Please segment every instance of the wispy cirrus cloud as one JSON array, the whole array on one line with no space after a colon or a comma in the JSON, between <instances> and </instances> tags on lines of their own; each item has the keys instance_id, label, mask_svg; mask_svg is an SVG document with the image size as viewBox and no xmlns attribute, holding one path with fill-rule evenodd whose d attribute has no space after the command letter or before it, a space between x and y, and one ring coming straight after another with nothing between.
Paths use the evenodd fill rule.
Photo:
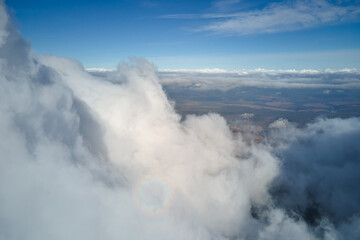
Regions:
<instances>
[{"instance_id":1,"label":"wispy cirrus cloud","mask_svg":"<svg viewBox=\"0 0 360 240\"><path fill-rule=\"evenodd\" d=\"M163 18L172 18L193 19L195 18L208 19L208 23L195 29L195 31L209 31L219 34L242 35L265 33L272 33L288 31L292 31L312 28L327 24L336 24L353 20L358 18L360 11L358 4L354 3L334 3L324 0L307 0L305 1L288 1L272 3L261 9L246 11L242 10L228 11L224 13L220 7L216 8L215 12L204 14L175 14L163 16ZM230 4L236 10L236 4L241 4L241 2L235 1L220 1L216 6L221 6Z\"/></svg>"}]
</instances>

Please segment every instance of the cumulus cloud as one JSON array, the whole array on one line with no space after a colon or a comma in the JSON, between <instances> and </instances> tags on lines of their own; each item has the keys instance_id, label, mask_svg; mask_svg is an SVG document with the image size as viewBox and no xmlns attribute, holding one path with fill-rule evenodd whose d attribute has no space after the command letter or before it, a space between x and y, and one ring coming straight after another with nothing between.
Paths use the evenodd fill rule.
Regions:
<instances>
[{"instance_id":1,"label":"cumulus cloud","mask_svg":"<svg viewBox=\"0 0 360 240\"><path fill-rule=\"evenodd\" d=\"M282 127L273 130L273 138L269 138L274 144L283 146L275 148L279 157L283 160L282 170L283 172L275 182L275 190L274 197L280 204L290 211L294 211L299 213L312 222L319 221L325 216L333 222L337 224L343 222L349 221L352 217L357 216L360 211L358 204L360 200L360 192L355 185L360 180L360 176L358 173L360 169L360 123L358 118L351 118L346 120L336 119L327 120L325 119L319 119L314 123L310 124L303 130L296 129L292 126L288 124L283 124L284 120L275 122Z\"/></svg>"},{"instance_id":2,"label":"cumulus cloud","mask_svg":"<svg viewBox=\"0 0 360 240\"><path fill-rule=\"evenodd\" d=\"M255 115L251 113L244 113L240 115L240 118L245 119L250 119Z\"/></svg>"},{"instance_id":3,"label":"cumulus cloud","mask_svg":"<svg viewBox=\"0 0 360 240\"><path fill-rule=\"evenodd\" d=\"M308 145L301 146L300 136L311 138L319 132L317 123L311 124L304 130L293 129L291 137L277 128L279 139L290 139L287 143L277 145L275 132L267 142L259 143L245 142L241 136L233 136L224 118L216 114L189 116L184 120L177 114L162 89L155 68L144 59L135 59L121 64L105 78L89 74L78 61L50 56L36 56L9 21L0 29L7 36L0 48L0 137L0 239L222 239L289 239L331 239L327 236L356 236L359 222L356 216L359 208L346 204L355 202L359 195L348 188L338 190L344 199L337 205L328 204L323 195L313 198L319 202L321 212L329 218L329 222L313 226L301 218L295 218L289 213L297 203L295 193L291 193L289 197L273 194L281 189L287 189L286 178L291 183L298 172L286 172L289 167L279 162L301 149L307 157ZM348 174L351 166L358 166L358 156L355 150L359 129L359 119L345 120L322 120L321 125L325 124L323 138L311 145L325 151L327 142L340 136L348 141L348 147L339 148L338 158L344 153L350 163ZM313 164L320 167L308 176L314 180L300 181L311 188L328 156L319 155ZM335 168L342 162L334 158L328 163L333 167L332 178L343 171ZM351 180L345 179L341 181L332 180L333 187L346 185ZM0 12L6 12L4 3L0 0ZM301 206L307 206L310 198L303 201Z\"/></svg>"},{"instance_id":4,"label":"cumulus cloud","mask_svg":"<svg viewBox=\"0 0 360 240\"><path fill-rule=\"evenodd\" d=\"M287 119L286 119L281 118L277 120L270 124L269 127L275 129L273 128L277 129L276 128L280 129L281 128L285 128L290 124Z\"/></svg>"}]
</instances>

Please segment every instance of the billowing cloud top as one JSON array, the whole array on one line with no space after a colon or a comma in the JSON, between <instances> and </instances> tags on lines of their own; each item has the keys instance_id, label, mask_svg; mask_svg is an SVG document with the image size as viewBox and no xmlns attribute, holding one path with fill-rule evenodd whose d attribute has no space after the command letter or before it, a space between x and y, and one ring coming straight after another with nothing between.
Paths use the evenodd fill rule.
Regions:
<instances>
[{"instance_id":1,"label":"billowing cloud top","mask_svg":"<svg viewBox=\"0 0 360 240\"><path fill-rule=\"evenodd\" d=\"M121 65L105 79L90 75L77 61L50 56L36 56L8 20L0 28L1 37L0 54L0 154L0 239L254 239L330 239L359 237L359 190L350 186L358 181L360 120L356 118L344 120L320 120L307 126L305 130L299 130L288 124L274 124L273 132L264 143L251 143L232 135L224 118L216 114L188 117L182 122L163 91L155 68L144 59L136 59ZM318 207L318 214L311 218L307 218L307 208ZM8 19L4 3L0 1L1 18ZM299 202L297 197L300 192L304 200Z\"/></svg>"}]
</instances>

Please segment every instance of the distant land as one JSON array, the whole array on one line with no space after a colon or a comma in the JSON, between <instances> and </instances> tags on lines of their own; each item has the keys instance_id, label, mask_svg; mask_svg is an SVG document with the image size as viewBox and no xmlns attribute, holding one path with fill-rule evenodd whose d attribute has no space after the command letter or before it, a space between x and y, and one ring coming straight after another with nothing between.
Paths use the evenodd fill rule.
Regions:
<instances>
[{"instance_id":1,"label":"distant land","mask_svg":"<svg viewBox=\"0 0 360 240\"><path fill-rule=\"evenodd\" d=\"M336 90L330 91L326 89L279 89L252 87L239 87L225 91L217 90L199 90L174 86L163 86L170 99L176 101L175 108L182 116L189 114L205 114L209 112L215 112L220 114L226 118L230 124L242 119L249 121L266 129L270 123L280 118L288 119L291 122L297 123L300 127L318 117L325 117L332 118L337 117L344 118L360 116L360 92L358 89L354 90Z\"/></svg>"},{"instance_id":2,"label":"distant land","mask_svg":"<svg viewBox=\"0 0 360 240\"><path fill-rule=\"evenodd\" d=\"M360 117L360 72L355 69L333 70L303 70L299 71L293 70L264 70L260 69L248 71L229 71L218 69L203 69L201 70L159 70L158 75L168 98L174 101L176 111L183 117L189 114L201 115L211 112L221 114L228 122L231 128L235 132L247 125L258 126L261 131L267 131L269 124L280 118L286 119L300 128L320 117L339 118ZM106 77L113 71L105 69L87 69L91 74L102 77Z\"/></svg>"}]
</instances>

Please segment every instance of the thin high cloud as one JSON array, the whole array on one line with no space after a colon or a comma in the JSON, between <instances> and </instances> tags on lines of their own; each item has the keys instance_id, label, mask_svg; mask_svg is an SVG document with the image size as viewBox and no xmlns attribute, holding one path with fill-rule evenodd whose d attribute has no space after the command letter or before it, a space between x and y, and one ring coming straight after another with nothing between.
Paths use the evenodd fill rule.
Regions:
<instances>
[{"instance_id":1,"label":"thin high cloud","mask_svg":"<svg viewBox=\"0 0 360 240\"><path fill-rule=\"evenodd\" d=\"M353 20L358 18L360 12L358 4L347 4L332 2L324 0L308 0L304 1L287 1L271 3L262 9L246 11L242 10L221 12L222 8L230 9L229 5L236 10L237 3L240 7L243 2L233 1L221 1L216 4L216 10L207 14L178 14L162 16L166 18L194 18L209 19L208 23L195 29L195 31L207 31L219 34L242 35L268 33L272 33L299 30L313 28L328 24L337 24Z\"/></svg>"},{"instance_id":2,"label":"thin high cloud","mask_svg":"<svg viewBox=\"0 0 360 240\"><path fill-rule=\"evenodd\" d=\"M312 240L359 239L359 188L355 188L359 180L359 156L360 118L319 120L300 130L281 120L271 125L273 131L263 143L248 142L232 134L224 118L216 113L199 116L190 115L182 121L163 91L155 68L144 59L136 59L121 64L105 78L90 75L78 61L52 56L36 56L31 47L8 21L0 31L5 33L0 51L0 239L56 240L71 239L88 240L137 239L193 239L204 240L255 239L264 240L307 239ZM306 218L306 207L320 207L314 222ZM6 13L4 3L0 0L0 12ZM300 192L304 201L299 206L297 196ZM330 184L324 184L328 175Z\"/></svg>"}]
</instances>

